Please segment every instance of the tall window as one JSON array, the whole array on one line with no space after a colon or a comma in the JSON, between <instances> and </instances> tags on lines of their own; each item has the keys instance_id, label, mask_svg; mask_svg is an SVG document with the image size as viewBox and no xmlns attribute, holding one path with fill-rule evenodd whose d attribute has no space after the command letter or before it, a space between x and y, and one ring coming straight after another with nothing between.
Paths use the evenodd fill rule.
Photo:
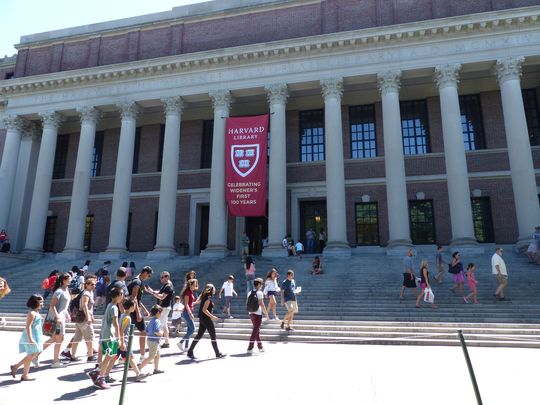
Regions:
<instances>
[{"instance_id":1,"label":"tall window","mask_svg":"<svg viewBox=\"0 0 540 405\"><path fill-rule=\"evenodd\" d=\"M411 232L411 239L414 244L435 244L435 229L433 209L433 204L431 200L416 200L414 201L409 201Z\"/></svg>"},{"instance_id":2,"label":"tall window","mask_svg":"<svg viewBox=\"0 0 540 405\"><path fill-rule=\"evenodd\" d=\"M92 215L88 215L87 214L85 223L84 244L84 250L86 251L90 251L91 249L91 245L93 230L94 220L94 216Z\"/></svg>"},{"instance_id":3,"label":"tall window","mask_svg":"<svg viewBox=\"0 0 540 405\"><path fill-rule=\"evenodd\" d=\"M349 114L351 138L351 158L362 158L377 157L376 138L375 105L371 104L369 105L354 106L349 108Z\"/></svg>"},{"instance_id":4,"label":"tall window","mask_svg":"<svg viewBox=\"0 0 540 405\"><path fill-rule=\"evenodd\" d=\"M425 100L416 100L414 101L402 101L400 104L402 131L404 154L407 155L413 155L430 153L429 134L429 130L427 114L427 105Z\"/></svg>"},{"instance_id":5,"label":"tall window","mask_svg":"<svg viewBox=\"0 0 540 405\"><path fill-rule=\"evenodd\" d=\"M485 141L481 108L479 95L465 95L459 97L461 116L462 131L464 140L464 146L466 151L481 149L485 149Z\"/></svg>"},{"instance_id":6,"label":"tall window","mask_svg":"<svg viewBox=\"0 0 540 405\"><path fill-rule=\"evenodd\" d=\"M66 165L67 161L67 156L69 144L69 135L66 134L62 135L58 135L57 140L55 155L54 165L53 170L53 179L61 179L65 178Z\"/></svg>"},{"instance_id":7,"label":"tall window","mask_svg":"<svg viewBox=\"0 0 540 405\"><path fill-rule=\"evenodd\" d=\"M161 172L162 170L163 151L164 145L165 129L165 125L163 124L161 125L160 126L160 133L158 149L157 172Z\"/></svg>"},{"instance_id":8,"label":"tall window","mask_svg":"<svg viewBox=\"0 0 540 405\"><path fill-rule=\"evenodd\" d=\"M141 131L141 127L137 127L135 133L134 148L132 173L134 174L139 172L139 165L140 145Z\"/></svg>"},{"instance_id":9,"label":"tall window","mask_svg":"<svg viewBox=\"0 0 540 405\"><path fill-rule=\"evenodd\" d=\"M47 218L44 238L43 249L46 252L54 252L54 244L57 225L57 216L48 216Z\"/></svg>"},{"instance_id":10,"label":"tall window","mask_svg":"<svg viewBox=\"0 0 540 405\"><path fill-rule=\"evenodd\" d=\"M540 123L538 105L537 94L535 89L523 89L522 92L523 100L530 141L530 144L534 146L536 145L540 145Z\"/></svg>"},{"instance_id":11,"label":"tall window","mask_svg":"<svg viewBox=\"0 0 540 405\"><path fill-rule=\"evenodd\" d=\"M490 243L494 242L494 236L490 201L488 197L479 197L475 198L471 198L471 202L473 219L473 225L476 239L482 243Z\"/></svg>"},{"instance_id":12,"label":"tall window","mask_svg":"<svg viewBox=\"0 0 540 405\"><path fill-rule=\"evenodd\" d=\"M378 207L376 202L374 203L360 203L356 204L356 233L357 245L379 245L378 212Z\"/></svg>"},{"instance_id":13,"label":"tall window","mask_svg":"<svg viewBox=\"0 0 540 405\"><path fill-rule=\"evenodd\" d=\"M128 251L130 246L130 242L132 223L132 212L129 212L128 219L128 223L126 237L126 247Z\"/></svg>"},{"instance_id":14,"label":"tall window","mask_svg":"<svg viewBox=\"0 0 540 405\"><path fill-rule=\"evenodd\" d=\"M201 151L201 168L211 168L212 156L213 134L213 128L214 124L213 120L207 120L203 122L202 144Z\"/></svg>"},{"instance_id":15,"label":"tall window","mask_svg":"<svg viewBox=\"0 0 540 405\"><path fill-rule=\"evenodd\" d=\"M154 222L154 227L153 232L154 230L153 239L153 246L156 246L157 240L158 222L159 212L157 211L155 211Z\"/></svg>"},{"instance_id":16,"label":"tall window","mask_svg":"<svg viewBox=\"0 0 540 405\"><path fill-rule=\"evenodd\" d=\"M300 112L300 161L304 162L325 160L324 127L324 110L318 110L304 111Z\"/></svg>"},{"instance_id":17,"label":"tall window","mask_svg":"<svg viewBox=\"0 0 540 405\"><path fill-rule=\"evenodd\" d=\"M96 132L94 145L92 162L91 167L91 177L101 176L101 167L103 154L104 136L104 131Z\"/></svg>"}]
</instances>

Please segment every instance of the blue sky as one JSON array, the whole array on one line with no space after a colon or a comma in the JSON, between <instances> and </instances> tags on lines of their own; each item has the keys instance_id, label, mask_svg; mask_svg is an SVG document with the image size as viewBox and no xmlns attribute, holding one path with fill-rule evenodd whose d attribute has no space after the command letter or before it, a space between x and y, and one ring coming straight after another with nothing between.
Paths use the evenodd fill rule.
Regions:
<instances>
[{"instance_id":1,"label":"blue sky","mask_svg":"<svg viewBox=\"0 0 540 405\"><path fill-rule=\"evenodd\" d=\"M92 0L88 1L66 0L0 0L0 14L2 18L0 24L0 57L6 55L11 56L17 52L13 45L19 43L20 37L25 35L106 21L169 10L177 6L203 2L203 0Z\"/></svg>"}]
</instances>

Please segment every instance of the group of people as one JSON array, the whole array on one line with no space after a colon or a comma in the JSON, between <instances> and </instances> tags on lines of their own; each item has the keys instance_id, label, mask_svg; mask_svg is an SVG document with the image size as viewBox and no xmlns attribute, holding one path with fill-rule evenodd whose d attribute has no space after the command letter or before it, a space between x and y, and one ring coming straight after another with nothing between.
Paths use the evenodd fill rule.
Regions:
<instances>
[{"instance_id":1,"label":"group of people","mask_svg":"<svg viewBox=\"0 0 540 405\"><path fill-rule=\"evenodd\" d=\"M288 253L288 256L298 256L300 259L305 252L309 254L314 253L315 249L315 245L316 235L312 228L309 228L305 235L307 244L307 250L303 243L299 240L295 243L290 234L288 234L283 238L282 243L283 248L287 249ZM319 233L318 240L318 249L322 252L325 246L327 238L326 234L323 228L321 228Z\"/></svg>"},{"instance_id":2,"label":"group of people","mask_svg":"<svg viewBox=\"0 0 540 405\"><path fill-rule=\"evenodd\" d=\"M403 260L403 281L400 291L400 299L404 299L404 294L406 289L414 289L416 297L416 307L420 308L422 300L430 303L435 310L438 306L435 304L429 269L429 264L427 259L422 259L420 267L420 278L415 275L413 263L413 249L408 249ZM448 264L447 271L453 275L454 286L450 290L455 293L462 295L463 302L478 304L478 293L477 288L478 282L475 275L476 267L474 263L468 263L465 269L461 261L461 256L460 252L456 251L452 253L451 260ZM502 301L506 300L505 295L505 289L508 283L508 275L506 265L503 259L503 248L497 247L491 259L492 274L496 277L498 285L494 295L498 300ZM443 250L442 246L437 246L437 252L435 257L436 273L433 278L438 284L442 283L446 269L445 262L442 254ZM469 294L465 294L464 288L465 282L467 282ZM420 292L418 292L418 281L420 285Z\"/></svg>"},{"instance_id":3,"label":"group of people","mask_svg":"<svg viewBox=\"0 0 540 405\"><path fill-rule=\"evenodd\" d=\"M529 263L533 263L539 265L540 265L540 226L536 226L533 233L531 242L530 242L528 247L526 253Z\"/></svg>"},{"instance_id":4,"label":"group of people","mask_svg":"<svg viewBox=\"0 0 540 405\"><path fill-rule=\"evenodd\" d=\"M95 273L89 272L89 261L80 269L73 269L68 272L51 271L44 293L51 293L52 297L44 318L39 314L46 300L41 294L32 294L27 301L28 312L25 326L19 342L19 351L25 354L21 361L10 366L10 373L14 379L22 367L21 381L31 381L30 365L39 366L39 355L50 346L54 345L52 368L66 367L69 361L79 361L77 350L79 343L85 341L87 362L97 362L95 369L87 373L93 384L99 389L107 389L114 380L110 373L117 360L129 363L137 381L141 381L150 375L143 371L148 364L153 364L153 375L165 372L160 367L160 349L170 348L169 314L172 310L172 324L176 333L180 331L182 320L186 323L186 331L177 344L181 353L195 360L195 348L206 332L210 335L211 343L217 358L225 357L218 347L214 322L219 319L214 313L216 289L213 284L207 284L199 295L199 286L195 271L191 270L186 273L181 291L177 296L169 272L163 270L160 274L161 289L157 290L150 288L146 283L154 273L152 267L144 266L138 274L132 273L129 280L127 267L122 266L117 269L115 276L105 287L105 311L102 319L98 350L94 346L94 311L97 301L96 290L100 280L109 274L109 260ZM247 308L253 327L246 353L251 354L256 344L260 352L264 351L260 335L260 328L264 317L278 320L276 296L281 295L281 304L288 309L280 327L291 332L294 315L299 311L295 295L301 291L296 286L292 269L287 272L287 278L279 285L277 268L272 268L267 275L266 281L254 277L249 285ZM234 289L234 276L230 275L219 291L218 297L225 296L223 311L231 318L231 304L233 297L238 295ZM130 328L138 330L140 359L135 363L133 355L126 356ZM75 322L75 334L65 349L61 351L66 331L66 322ZM156 298L156 304L149 309L143 304L142 297L145 293ZM10 291L6 281L0 278L0 299ZM195 331L195 308L198 304L199 328L195 337L191 339ZM245 261L248 268L253 265L253 277L255 272L254 262ZM82 286L78 281L82 275Z\"/></svg>"}]
</instances>

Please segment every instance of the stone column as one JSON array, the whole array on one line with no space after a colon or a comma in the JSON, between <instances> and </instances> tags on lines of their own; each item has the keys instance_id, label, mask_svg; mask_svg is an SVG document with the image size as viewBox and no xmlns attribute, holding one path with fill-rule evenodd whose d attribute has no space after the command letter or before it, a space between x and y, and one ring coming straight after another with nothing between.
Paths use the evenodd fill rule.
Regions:
<instances>
[{"instance_id":1,"label":"stone column","mask_svg":"<svg viewBox=\"0 0 540 405\"><path fill-rule=\"evenodd\" d=\"M126 241L129 213L133 163L134 148L137 116L139 109L138 105L134 102L126 102L117 105L120 110L121 116L121 127L113 196L109 240L108 246L105 252L101 253L99 258L119 258L125 256L126 252Z\"/></svg>"},{"instance_id":2,"label":"stone column","mask_svg":"<svg viewBox=\"0 0 540 405\"><path fill-rule=\"evenodd\" d=\"M452 250L468 251L470 253L483 253L483 248L477 243L474 233L467 166L462 130L458 91L460 64L438 65L435 70L435 80L439 89L441 111L447 182L452 232L452 240L450 245Z\"/></svg>"},{"instance_id":3,"label":"stone column","mask_svg":"<svg viewBox=\"0 0 540 405\"><path fill-rule=\"evenodd\" d=\"M43 250L43 245L49 202L55 155L58 132L58 130L62 120L60 115L53 111L40 114L43 126L41 143L36 172L35 180L30 209L28 227L24 251L27 254L40 254Z\"/></svg>"},{"instance_id":4,"label":"stone column","mask_svg":"<svg viewBox=\"0 0 540 405\"><path fill-rule=\"evenodd\" d=\"M268 227L268 247L264 249L263 256L276 257L287 256L288 252L283 247L281 243L286 234L287 228L287 201L286 178L286 103L288 96L288 91L286 83L278 83L266 87L267 96L270 109L270 126L271 130L270 141L270 151L268 197L268 208L269 212Z\"/></svg>"},{"instance_id":5,"label":"stone column","mask_svg":"<svg viewBox=\"0 0 540 405\"><path fill-rule=\"evenodd\" d=\"M408 205L405 174L399 96L401 71L389 71L378 74L378 83L382 99L385 163L386 188L389 229L389 238L387 249L387 255L402 255L406 249L411 248Z\"/></svg>"},{"instance_id":6,"label":"stone column","mask_svg":"<svg viewBox=\"0 0 540 405\"><path fill-rule=\"evenodd\" d=\"M331 255L341 257L352 254L347 239L345 189L342 126L341 101L343 90L343 83L342 78L333 78L320 81L325 105L325 127L326 191L326 198L328 226L328 239L324 251L325 256Z\"/></svg>"},{"instance_id":7,"label":"stone column","mask_svg":"<svg viewBox=\"0 0 540 405\"><path fill-rule=\"evenodd\" d=\"M7 130L0 168L0 230L5 228L10 236L10 230L8 229L8 222L12 199L20 146L25 124L25 120L17 116L7 116L3 121Z\"/></svg>"},{"instance_id":8,"label":"stone column","mask_svg":"<svg viewBox=\"0 0 540 405\"><path fill-rule=\"evenodd\" d=\"M527 246L532 236L533 228L540 224L540 210L538 200L538 195L529 137L520 84L521 68L524 57L515 58L511 57L504 59L497 60L495 68L498 82L500 87L507 144L518 227L518 235L517 248Z\"/></svg>"},{"instance_id":9,"label":"stone column","mask_svg":"<svg viewBox=\"0 0 540 405\"><path fill-rule=\"evenodd\" d=\"M161 100L165 103L166 118L163 151L160 191L156 245L153 251L148 253L147 257L158 258L168 258L176 255L174 243L175 220L176 210L176 198L178 181L179 159L179 151L181 120L181 116L183 108L183 101L181 97L172 97Z\"/></svg>"},{"instance_id":10,"label":"stone column","mask_svg":"<svg viewBox=\"0 0 540 405\"><path fill-rule=\"evenodd\" d=\"M99 111L93 107L83 107L77 110L80 115L81 128L71 198L71 202L68 225L66 243L64 250L57 256L68 258L76 259L84 256L84 238L87 212L88 210L88 200L90 189L91 173L90 173L92 162L95 139L96 127L99 116Z\"/></svg>"},{"instance_id":11,"label":"stone column","mask_svg":"<svg viewBox=\"0 0 540 405\"><path fill-rule=\"evenodd\" d=\"M232 100L231 93L227 90L220 90L209 93L212 99L214 110L214 119L211 176L209 218L209 223L208 244L205 250L201 252L201 256L208 257L216 257L223 258L228 254L227 249L227 211L225 199L225 134L226 122L225 118L229 116L230 104Z\"/></svg>"}]
</instances>

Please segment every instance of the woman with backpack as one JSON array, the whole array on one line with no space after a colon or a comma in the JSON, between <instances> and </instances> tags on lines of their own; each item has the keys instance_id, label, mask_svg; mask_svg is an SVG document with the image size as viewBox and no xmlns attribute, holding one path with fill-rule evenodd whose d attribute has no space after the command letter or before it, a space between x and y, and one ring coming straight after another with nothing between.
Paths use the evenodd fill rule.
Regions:
<instances>
[{"instance_id":1,"label":"woman with backpack","mask_svg":"<svg viewBox=\"0 0 540 405\"><path fill-rule=\"evenodd\" d=\"M269 315L264 303L264 296L261 290L263 286L263 280L259 278L254 279L254 288L250 293L247 300L247 308L253 327L248 346L247 354L252 354L256 342L259 352L264 352L263 345L260 336L260 330L263 317L263 313L268 319Z\"/></svg>"},{"instance_id":2,"label":"woman with backpack","mask_svg":"<svg viewBox=\"0 0 540 405\"><path fill-rule=\"evenodd\" d=\"M461 262L461 258L460 253L457 251L452 254L452 258L451 262L449 266L449 272L453 274L455 283L454 287L450 289L452 292L456 293L456 289L463 293L464 287L465 278L463 266Z\"/></svg>"},{"instance_id":3,"label":"woman with backpack","mask_svg":"<svg viewBox=\"0 0 540 405\"><path fill-rule=\"evenodd\" d=\"M93 292L96 286L97 278L95 275L89 275L84 284L84 289L77 297L73 299L71 307L74 307L70 314L78 314L81 316L73 315L71 320L75 323L76 331L71 343L71 358L74 362L76 359L76 353L79 342L84 338L87 348L87 361L90 362L97 360L93 352L93 341L94 333L93 324L94 318L93 314L94 298Z\"/></svg>"},{"instance_id":4,"label":"woman with backpack","mask_svg":"<svg viewBox=\"0 0 540 405\"><path fill-rule=\"evenodd\" d=\"M49 295L51 293L56 281L59 271L59 270L54 269L49 275L49 276L42 281L43 297L44 302Z\"/></svg>"}]
</instances>

